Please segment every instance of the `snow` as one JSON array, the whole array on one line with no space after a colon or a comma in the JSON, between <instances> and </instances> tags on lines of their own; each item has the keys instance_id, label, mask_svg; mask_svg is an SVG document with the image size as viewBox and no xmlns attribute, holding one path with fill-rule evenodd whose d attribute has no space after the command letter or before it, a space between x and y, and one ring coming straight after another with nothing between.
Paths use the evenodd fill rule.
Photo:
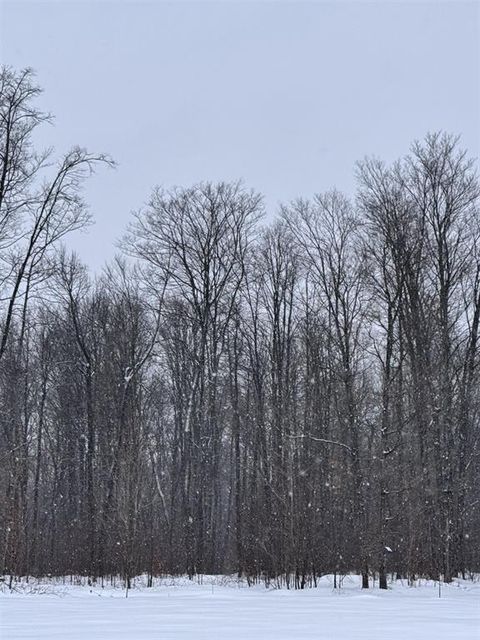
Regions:
<instances>
[{"instance_id":1,"label":"snow","mask_svg":"<svg viewBox=\"0 0 480 640\"><path fill-rule=\"evenodd\" d=\"M300 640L314 638L318 640L418 640L478 640L480 636L480 584L464 581L441 586L441 598L437 584L430 582L410 587L397 581L387 592L376 589L361 591L358 577L345 577L341 589L332 590L332 577L321 578L318 588L301 591L266 589L262 586L248 587L243 584L218 578L205 578L201 584L183 579L157 581L153 588L133 588L126 599L122 589L54 584L21 585L12 594L5 590L0 596L0 638L11 640L24 639L47 640L191 640L244 640Z\"/></svg>"}]
</instances>

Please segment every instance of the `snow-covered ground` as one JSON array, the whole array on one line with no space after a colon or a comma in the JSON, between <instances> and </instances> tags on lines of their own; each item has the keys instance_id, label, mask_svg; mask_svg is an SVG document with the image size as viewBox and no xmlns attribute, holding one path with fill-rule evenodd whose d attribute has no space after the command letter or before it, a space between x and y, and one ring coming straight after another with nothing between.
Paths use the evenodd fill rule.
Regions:
<instances>
[{"instance_id":1,"label":"snow-covered ground","mask_svg":"<svg viewBox=\"0 0 480 640\"><path fill-rule=\"evenodd\" d=\"M345 577L341 589L333 591L331 577L325 576L320 582L318 588L301 591L270 589L260 586L249 588L241 583L205 577L202 584L182 579L158 581L153 588L136 587L129 592L127 600L122 589L55 584L51 583L20 585L11 593L5 589L0 595L0 639L5 640L29 639L36 640L210 640L214 639L231 640L300 640L314 638L318 640L430 640L480 640L480 583L458 581L452 585L442 585L440 598L437 584L421 582L412 588L397 581L387 592L376 589L361 592L358 577Z\"/></svg>"}]
</instances>

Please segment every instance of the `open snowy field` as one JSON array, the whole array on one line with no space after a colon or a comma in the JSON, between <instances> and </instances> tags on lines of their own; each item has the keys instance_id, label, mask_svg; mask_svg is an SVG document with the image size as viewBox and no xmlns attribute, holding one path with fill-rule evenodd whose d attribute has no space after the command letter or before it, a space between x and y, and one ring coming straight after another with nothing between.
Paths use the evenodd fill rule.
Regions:
<instances>
[{"instance_id":1,"label":"open snowy field","mask_svg":"<svg viewBox=\"0 0 480 640\"><path fill-rule=\"evenodd\" d=\"M440 599L437 584L425 583L412 587L397 583L385 593L375 588L363 593L356 577L344 578L342 589L334 591L329 577L323 577L317 588L300 591L266 589L260 586L249 588L243 584L205 578L202 584L185 580L164 580L152 588L136 588L130 591L127 600L123 590L111 588L90 588L86 586L40 585L25 585L12 593L3 592L0 597L0 639L64 640L173 640L202 639L295 640L309 639L334 640L404 640L478 640L480 636L480 583L458 582L450 586L443 585Z\"/></svg>"}]
</instances>

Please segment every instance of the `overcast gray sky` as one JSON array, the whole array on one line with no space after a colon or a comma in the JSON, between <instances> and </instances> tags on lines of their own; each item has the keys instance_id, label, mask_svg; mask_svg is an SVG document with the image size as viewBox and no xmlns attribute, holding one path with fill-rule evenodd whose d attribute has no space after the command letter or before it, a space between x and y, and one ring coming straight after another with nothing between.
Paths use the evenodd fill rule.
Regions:
<instances>
[{"instance_id":1,"label":"overcast gray sky","mask_svg":"<svg viewBox=\"0 0 480 640\"><path fill-rule=\"evenodd\" d=\"M41 141L63 152L74 143L111 154L119 165L116 171L103 170L88 184L87 195L97 225L73 243L83 259L96 269L115 254L115 240L122 235L132 211L146 202L153 185L188 185L201 180L241 179L264 194L270 216L280 203L301 195L306 197L334 186L352 195L354 162L371 153L388 161L406 153L412 140L439 128L462 135L463 143L475 157L480 151L480 4L476 2L220 2L26 2L0 1L0 60L15 67L33 66L45 90L40 106L56 114L55 126L44 132Z\"/></svg>"}]
</instances>

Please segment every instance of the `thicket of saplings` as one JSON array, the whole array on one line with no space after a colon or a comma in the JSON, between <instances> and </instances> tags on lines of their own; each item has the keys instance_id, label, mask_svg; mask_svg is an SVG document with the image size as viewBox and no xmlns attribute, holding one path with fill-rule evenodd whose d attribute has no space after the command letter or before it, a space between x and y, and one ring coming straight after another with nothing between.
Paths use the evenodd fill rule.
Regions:
<instances>
[{"instance_id":1,"label":"thicket of saplings","mask_svg":"<svg viewBox=\"0 0 480 640\"><path fill-rule=\"evenodd\" d=\"M304 588L323 574L362 573L364 587L374 573L386 589L388 574L446 580L480 570L479 453L480 189L474 166L454 136L436 132L413 144L409 154L391 166L370 158L356 166L357 190L351 199L335 190L285 204L275 216L264 217L263 198L240 183L205 183L169 190L157 189L123 232L119 256L97 277L62 247L62 239L91 220L80 190L89 173L113 161L77 147L58 160L33 146L38 127L46 128L51 117L39 110L39 88L32 72L3 68L0 77L0 573L13 576L81 575L96 579L119 574L129 587L134 576L236 574L249 580Z\"/></svg>"}]
</instances>

